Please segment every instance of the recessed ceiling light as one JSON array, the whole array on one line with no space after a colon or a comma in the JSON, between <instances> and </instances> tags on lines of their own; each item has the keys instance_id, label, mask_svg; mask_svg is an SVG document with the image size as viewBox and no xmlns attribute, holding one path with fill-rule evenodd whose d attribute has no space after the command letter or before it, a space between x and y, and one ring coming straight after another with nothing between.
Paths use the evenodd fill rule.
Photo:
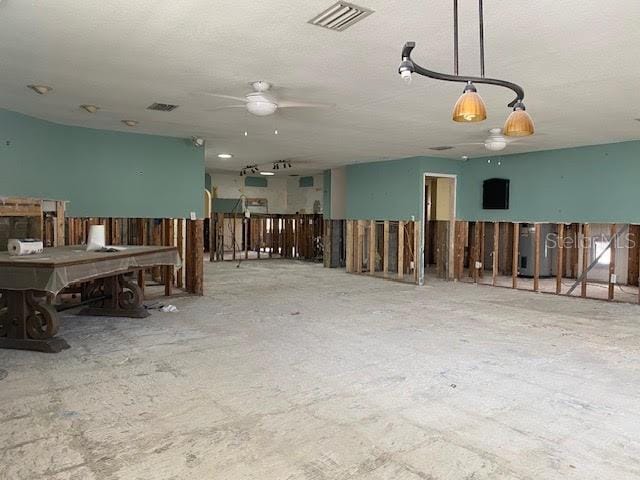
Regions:
<instances>
[{"instance_id":1,"label":"recessed ceiling light","mask_svg":"<svg viewBox=\"0 0 640 480\"><path fill-rule=\"evenodd\" d=\"M266 176L271 176L275 175L275 173L268 171L261 171L260 174Z\"/></svg>"},{"instance_id":2,"label":"recessed ceiling light","mask_svg":"<svg viewBox=\"0 0 640 480\"><path fill-rule=\"evenodd\" d=\"M225 159L229 159L233 157L233 155L228 153L220 153L222 154L218 154L218 158Z\"/></svg>"},{"instance_id":3,"label":"recessed ceiling light","mask_svg":"<svg viewBox=\"0 0 640 480\"><path fill-rule=\"evenodd\" d=\"M85 105L80 105L80 107L89 113L94 114L99 110L99 107L89 104L83 104Z\"/></svg>"},{"instance_id":4,"label":"recessed ceiling light","mask_svg":"<svg viewBox=\"0 0 640 480\"><path fill-rule=\"evenodd\" d=\"M123 123L129 127L134 127L138 125L138 121L132 120L122 120L122 124Z\"/></svg>"},{"instance_id":5,"label":"recessed ceiling light","mask_svg":"<svg viewBox=\"0 0 640 480\"><path fill-rule=\"evenodd\" d=\"M40 95L44 95L51 92L53 89L52 87L44 85L28 85L27 87Z\"/></svg>"}]
</instances>

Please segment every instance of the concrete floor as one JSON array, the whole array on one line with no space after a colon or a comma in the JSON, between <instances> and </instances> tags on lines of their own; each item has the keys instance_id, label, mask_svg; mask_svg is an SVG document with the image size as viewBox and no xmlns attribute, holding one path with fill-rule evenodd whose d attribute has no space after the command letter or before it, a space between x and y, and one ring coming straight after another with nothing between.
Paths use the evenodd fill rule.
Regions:
<instances>
[{"instance_id":1,"label":"concrete floor","mask_svg":"<svg viewBox=\"0 0 640 480\"><path fill-rule=\"evenodd\" d=\"M173 298L181 313L157 313L145 320L93 318L66 315L61 333L73 348L55 356L26 352L0 351L0 479L223 479L228 480L431 479L640 479L640 307L460 284L433 282L425 288L324 269L320 265L284 261L206 264L205 298Z\"/></svg>"}]
</instances>

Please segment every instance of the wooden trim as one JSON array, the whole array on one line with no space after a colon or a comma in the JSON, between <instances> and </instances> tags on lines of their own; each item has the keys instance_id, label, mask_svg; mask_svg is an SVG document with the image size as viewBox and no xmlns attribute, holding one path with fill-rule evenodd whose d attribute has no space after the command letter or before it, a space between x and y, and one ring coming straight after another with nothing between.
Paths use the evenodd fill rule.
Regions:
<instances>
[{"instance_id":1,"label":"wooden trim","mask_svg":"<svg viewBox=\"0 0 640 480\"><path fill-rule=\"evenodd\" d=\"M420 253L420 239L421 221L413 221L413 248L414 280L415 284L419 284L420 278L420 272L421 268L419 251Z\"/></svg>"},{"instance_id":2,"label":"wooden trim","mask_svg":"<svg viewBox=\"0 0 640 480\"><path fill-rule=\"evenodd\" d=\"M353 273L354 267L354 229L353 220L346 220L346 251L345 268L347 273Z\"/></svg>"}]
</instances>

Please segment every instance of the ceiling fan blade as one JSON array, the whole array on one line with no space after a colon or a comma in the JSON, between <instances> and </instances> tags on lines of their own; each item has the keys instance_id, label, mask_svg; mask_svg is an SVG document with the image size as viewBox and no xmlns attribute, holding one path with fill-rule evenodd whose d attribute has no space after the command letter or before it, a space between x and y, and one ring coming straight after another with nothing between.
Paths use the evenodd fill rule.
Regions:
<instances>
[{"instance_id":1,"label":"ceiling fan blade","mask_svg":"<svg viewBox=\"0 0 640 480\"><path fill-rule=\"evenodd\" d=\"M307 102L287 101L278 101L278 107L281 108L309 107L312 108L328 108L336 106L332 104L314 103Z\"/></svg>"},{"instance_id":2,"label":"ceiling fan blade","mask_svg":"<svg viewBox=\"0 0 640 480\"><path fill-rule=\"evenodd\" d=\"M210 96L221 98L230 99L238 101L247 102L246 98L233 96L229 95L219 94L208 92L200 92L199 95Z\"/></svg>"},{"instance_id":3,"label":"ceiling fan blade","mask_svg":"<svg viewBox=\"0 0 640 480\"><path fill-rule=\"evenodd\" d=\"M217 108L209 109L205 109L205 111L210 112L227 109L234 108L246 108L246 105L244 104L235 104L237 105L232 105L222 106Z\"/></svg>"}]
</instances>

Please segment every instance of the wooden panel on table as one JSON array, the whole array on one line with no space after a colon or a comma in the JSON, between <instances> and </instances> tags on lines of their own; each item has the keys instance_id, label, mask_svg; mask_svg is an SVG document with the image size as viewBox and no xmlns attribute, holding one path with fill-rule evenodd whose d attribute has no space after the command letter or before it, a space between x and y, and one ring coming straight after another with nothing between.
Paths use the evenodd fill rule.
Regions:
<instances>
[{"instance_id":1,"label":"wooden panel on table","mask_svg":"<svg viewBox=\"0 0 640 480\"><path fill-rule=\"evenodd\" d=\"M65 201L56 201L56 209L55 246L65 246Z\"/></svg>"}]
</instances>

